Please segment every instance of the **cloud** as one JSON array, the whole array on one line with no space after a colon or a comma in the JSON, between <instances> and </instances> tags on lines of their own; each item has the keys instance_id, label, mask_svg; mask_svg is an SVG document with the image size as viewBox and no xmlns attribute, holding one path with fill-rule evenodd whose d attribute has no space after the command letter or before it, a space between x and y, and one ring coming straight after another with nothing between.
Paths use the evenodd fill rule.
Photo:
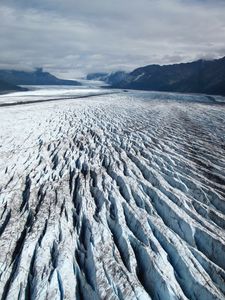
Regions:
<instances>
[{"instance_id":1,"label":"cloud","mask_svg":"<svg viewBox=\"0 0 225 300\"><path fill-rule=\"evenodd\" d=\"M225 1L190 0L119 0L110 1L96 0L91 1L85 0L38 0L19 0L1 0L0 9L0 68L32 69L38 66L42 66L47 70L65 77L76 77L94 71L108 71L120 69L130 70L136 67L152 63L172 63L202 58L212 58L225 55L225 46L224 42L225 30Z\"/></svg>"}]
</instances>

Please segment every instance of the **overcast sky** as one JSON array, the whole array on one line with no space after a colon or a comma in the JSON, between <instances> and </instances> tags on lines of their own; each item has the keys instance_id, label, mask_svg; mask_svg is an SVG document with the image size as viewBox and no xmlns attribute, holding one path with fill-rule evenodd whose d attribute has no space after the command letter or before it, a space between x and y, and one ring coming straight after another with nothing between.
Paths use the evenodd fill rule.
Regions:
<instances>
[{"instance_id":1,"label":"overcast sky","mask_svg":"<svg viewBox=\"0 0 225 300\"><path fill-rule=\"evenodd\" d=\"M66 78L75 78L94 71L132 70L136 67L154 63L165 64L190 61L200 58L217 58L225 55L225 0L0 0L0 68L31 69L42 66L46 70Z\"/></svg>"}]
</instances>

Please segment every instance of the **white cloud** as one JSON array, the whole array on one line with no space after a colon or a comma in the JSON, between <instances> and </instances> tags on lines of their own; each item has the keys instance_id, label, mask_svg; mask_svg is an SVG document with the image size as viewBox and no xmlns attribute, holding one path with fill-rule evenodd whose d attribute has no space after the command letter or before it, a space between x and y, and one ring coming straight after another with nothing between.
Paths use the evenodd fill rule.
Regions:
<instances>
[{"instance_id":1,"label":"white cloud","mask_svg":"<svg viewBox=\"0 0 225 300\"><path fill-rule=\"evenodd\" d=\"M157 0L117 0L111 1L95 0L91 1L85 0L41 0L37 1L33 0L28 1L2 0L0 6L0 67L9 68L30 69L41 65L48 70L64 76L73 77L92 71L107 71L119 69L130 69L150 63L172 63L205 57L210 58L225 55L225 46L224 42L225 30L225 3L219 0L215 1Z\"/></svg>"}]
</instances>

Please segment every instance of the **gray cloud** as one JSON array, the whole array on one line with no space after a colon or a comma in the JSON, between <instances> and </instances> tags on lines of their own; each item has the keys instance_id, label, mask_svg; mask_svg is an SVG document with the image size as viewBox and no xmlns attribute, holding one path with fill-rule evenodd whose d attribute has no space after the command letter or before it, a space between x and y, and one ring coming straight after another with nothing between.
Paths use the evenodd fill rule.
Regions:
<instances>
[{"instance_id":1,"label":"gray cloud","mask_svg":"<svg viewBox=\"0 0 225 300\"><path fill-rule=\"evenodd\" d=\"M116 0L112 1L96 0L91 1L87 0L19 0L1 0L0 9L0 68L30 69L42 65L45 69L65 77L76 77L92 71L108 71L120 69L130 70L138 66L153 63L165 64L193 60L199 58L212 58L225 55L225 45L224 41L225 31L225 1L191 0Z\"/></svg>"}]
</instances>

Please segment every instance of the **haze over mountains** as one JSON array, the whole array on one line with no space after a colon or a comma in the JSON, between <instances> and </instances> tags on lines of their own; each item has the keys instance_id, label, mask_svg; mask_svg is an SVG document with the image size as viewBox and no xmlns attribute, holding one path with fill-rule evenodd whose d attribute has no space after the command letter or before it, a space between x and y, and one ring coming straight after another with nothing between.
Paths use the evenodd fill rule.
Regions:
<instances>
[{"instance_id":1,"label":"haze over mountains","mask_svg":"<svg viewBox=\"0 0 225 300\"><path fill-rule=\"evenodd\" d=\"M225 56L224 58L209 61L205 60L200 60L188 63L175 64L171 65L150 65L138 68L130 73L121 72L117 72L110 74L101 73L91 74L87 75L87 79L98 79L106 82L115 88L123 88L130 89L147 90L192 93L200 93L225 95Z\"/></svg>"},{"instance_id":2,"label":"haze over mountains","mask_svg":"<svg viewBox=\"0 0 225 300\"><path fill-rule=\"evenodd\" d=\"M89 80L98 80L106 82L107 84L114 85L118 83L119 83L127 78L128 73L127 73L123 71L115 71L117 72L107 73L102 72L96 73L91 73L87 75L86 79Z\"/></svg>"}]
</instances>

